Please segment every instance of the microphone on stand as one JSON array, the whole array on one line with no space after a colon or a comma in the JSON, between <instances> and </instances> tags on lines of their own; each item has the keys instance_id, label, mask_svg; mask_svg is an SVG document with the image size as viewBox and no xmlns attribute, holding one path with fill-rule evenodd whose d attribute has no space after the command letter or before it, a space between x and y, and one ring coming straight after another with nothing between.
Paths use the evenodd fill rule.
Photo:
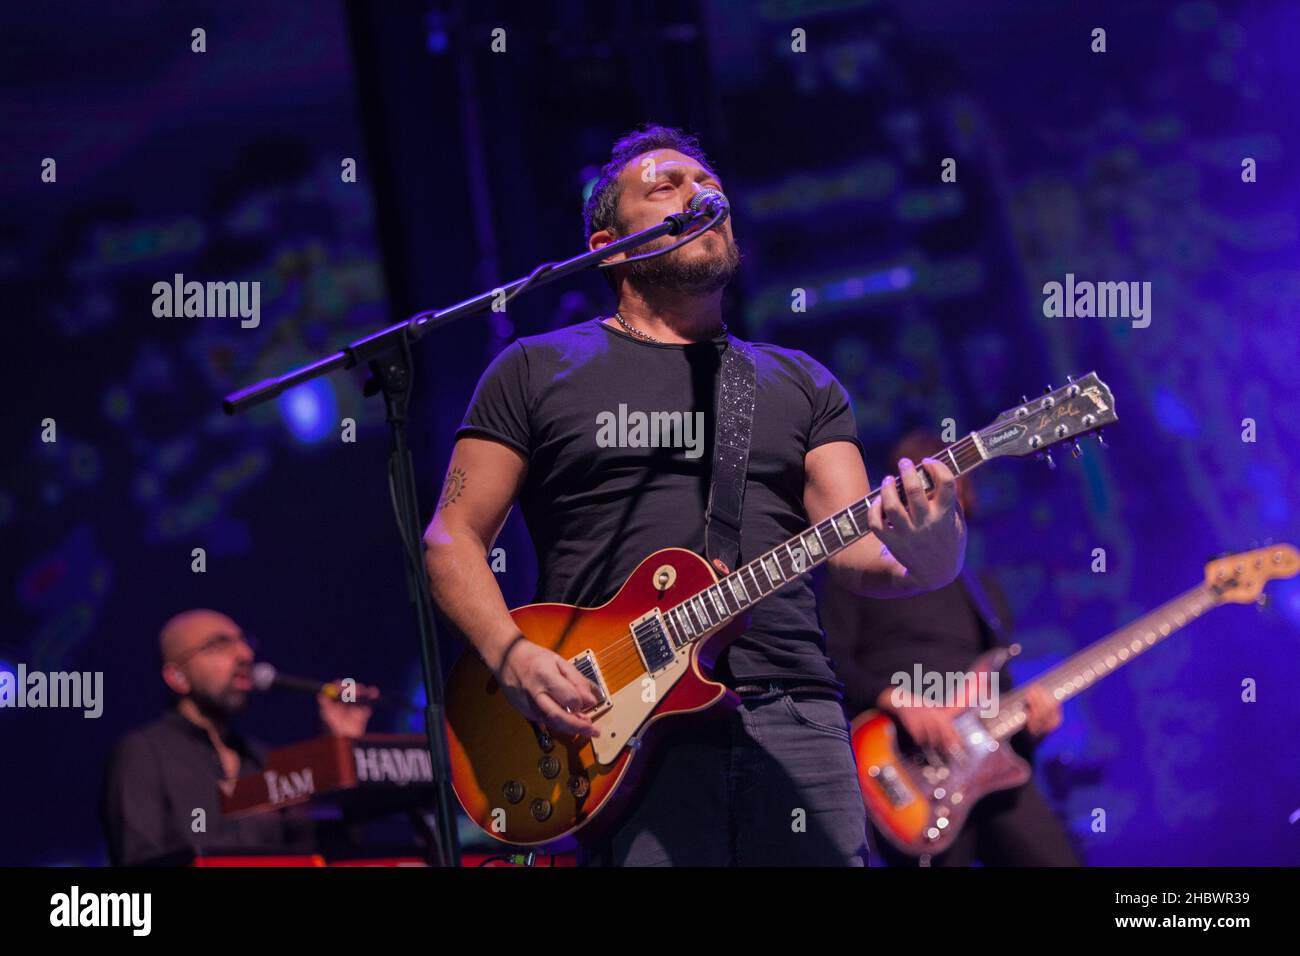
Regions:
<instances>
[{"instance_id":1,"label":"microphone on stand","mask_svg":"<svg viewBox=\"0 0 1300 956\"><path fill-rule=\"evenodd\" d=\"M713 226L719 225L727 219L730 209L729 201L721 191L711 188L705 188L698 191L691 199L688 204L688 208L691 212L718 217Z\"/></svg>"},{"instance_id":2,"label":"microphone on stand","mask_svg":"<svg viewBox=\"0 0 1300 956\"><path fill-rule=\"evenodd\" d=\"M343 689L341 684L280 673L272 664L264 662L255 663L252 669L252 681L254 689L261 691L276 689L290 690L315 696L322 693L333 700L341 700ZM380 698L377 690L373 697L363 700L349 701L344 703L369 704Z\"/></svg>"}]
</instances>

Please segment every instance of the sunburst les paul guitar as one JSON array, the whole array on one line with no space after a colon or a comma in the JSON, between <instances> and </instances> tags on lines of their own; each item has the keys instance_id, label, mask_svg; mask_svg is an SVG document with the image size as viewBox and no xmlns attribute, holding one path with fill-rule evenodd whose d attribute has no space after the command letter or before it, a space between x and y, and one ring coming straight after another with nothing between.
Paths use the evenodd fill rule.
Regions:
<instances>
[{"instance_id":1,"label":"sunburst les paul guitar","mask_svg":"<svg viewBox=\"0 0 1300 956\"><path fill-rule=\"evenodd\" d=\"M957 839L974 805L987 794L1024 784L1031 776L1031 768L1005 742L1026 723L1025 687L1004 696L991 717L974 707L958 713L953 722L962 746L952 755L901 745L894 718L872 709L852 721L851 736L867 813L877 828L898 850L915 857L940 853ZM1249 603L1258 599L1267 581L1295 576L1300 570L1300 554L1294 546L1278 545L1216 559L1206 564L1204 582L1087 647L1030 683L1044 687L1057 701L1065 701L1142 654L1212 608L1229 603ZM1010 651L997 647L972 663L971 673L999 670Z\"/></svg>"},{"instance_id":2,"label":"sunburst les paul guitar","mask_svg":"<svg viewBox=\"0 0 1300 956\"><path fill-rule=\"evenodd\" d=\"M472 653L463 654L450 672L445 696L453 788L468 816L487 833L508 844L560 848L592 835L615 816L647 762L647 751L670 718L736 707L739 698L709 674L720 651L744 632L749 608L867 534L867 511L880 492L872 493L721 578L704 558L687 549L667 548L646 556L609 602L595 609L558 604L532 604L510 612L524 638L568 658L596 687L599 704L585 713L602 733L591 739L554 734L515 711L490 670ZM1002 413L991 425L948 446L935 457L958 476L996 457L1050 455L1050 448L1117 421L1110 389L1094 373ZM918 471L929 491L928 473Z\"/></svg>"}]
</instances>

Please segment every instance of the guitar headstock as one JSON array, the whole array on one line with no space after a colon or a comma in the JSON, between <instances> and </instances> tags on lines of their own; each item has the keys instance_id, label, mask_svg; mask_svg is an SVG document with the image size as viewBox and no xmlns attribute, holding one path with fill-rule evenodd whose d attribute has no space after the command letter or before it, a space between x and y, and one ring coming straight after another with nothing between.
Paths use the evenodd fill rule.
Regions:
<instances>
[{"instance_id":1,"label":"guitar headstock","mask_svg":"<svg viewBox=\"0 0 1300 956\"><path fill-rule=\"evenodd\" d=\"M1074 440L1077 454L1079 436L1095 433L1100 441L1100 429L1117 421L1114 399L1109 387L1092 372L1079 379L1068 379L1068 384L1002 412L992 424L978 433L982 449L987 457L1038 455L1050 459L1049 449L1061 443Z\"/></svg>"},{"instance_id":2,"label":"guitar headstock","mask_svg":"<svg viewBox=\"0 0 1300 956\"><path fill-rule=\"evenodd\" d=\"M1290 578L1300 573L1300 553L1293 545L1279 544L1223 557L1208 562L1205 567L1205 582L1226 603L1251 603L1258 599L1266 583L1271 580Z\"/></svg>"}]
</instances>

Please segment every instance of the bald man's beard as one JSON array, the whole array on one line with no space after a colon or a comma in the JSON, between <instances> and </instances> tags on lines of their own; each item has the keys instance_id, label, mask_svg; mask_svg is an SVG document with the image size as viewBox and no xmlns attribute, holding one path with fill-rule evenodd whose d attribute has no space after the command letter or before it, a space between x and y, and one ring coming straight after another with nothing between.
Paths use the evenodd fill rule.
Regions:
<instances>
[{"instance_id":1,"label":"bald man's beard","mask_svg":"<svg viewBox=\"0 0 1300 956\"><path fill-rule=\"evenodd\" d=\"M249 692L235 688L229 683L214 692L192 688L190 695L200 710L209 716L224 719L230 719L242 713L248 705Z\"/></svg>"},{"instance_id":2,"label":"bald man's beard","mask_svg":"<svg viewBox=\"0 0 1300 956\"><path fill-rule=\"evenodd\" d=\"M627 268L630 283L644 293L659 290L699 297L708 296L724 288L734 277L742 258L737 245L731 236L719 232L713 234L725 241L724 249L702 256L689 246L664 255L632 263ZM679 237L661 237L631 254L642 254L666 247L678 241ZM707 242L707 238L702 237L692 244Z\"/></svg>"}]
</instances>

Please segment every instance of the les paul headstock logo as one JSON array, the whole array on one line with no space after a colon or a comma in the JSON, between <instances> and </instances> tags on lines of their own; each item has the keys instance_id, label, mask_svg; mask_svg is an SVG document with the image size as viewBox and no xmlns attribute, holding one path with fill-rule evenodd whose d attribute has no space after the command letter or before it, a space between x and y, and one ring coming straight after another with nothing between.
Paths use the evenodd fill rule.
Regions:
<instances>
[{"instance_id":1,"label":"les paul headstock logo","mask_svg":"<svg viewBox=\"0 0 1300 956\"><path fill-rule=\"evenodd\" d=\"M1048 410L1039 414L1037 418L1035 428L1040 431L1048 429L1054 422L1058 422L1064 419L1079 419L1081 413L1076 401L1072 400L1055 406ZM1097 396L1089 396L1095 403L1103 404Z\"/></svg>"}]
</instances>

